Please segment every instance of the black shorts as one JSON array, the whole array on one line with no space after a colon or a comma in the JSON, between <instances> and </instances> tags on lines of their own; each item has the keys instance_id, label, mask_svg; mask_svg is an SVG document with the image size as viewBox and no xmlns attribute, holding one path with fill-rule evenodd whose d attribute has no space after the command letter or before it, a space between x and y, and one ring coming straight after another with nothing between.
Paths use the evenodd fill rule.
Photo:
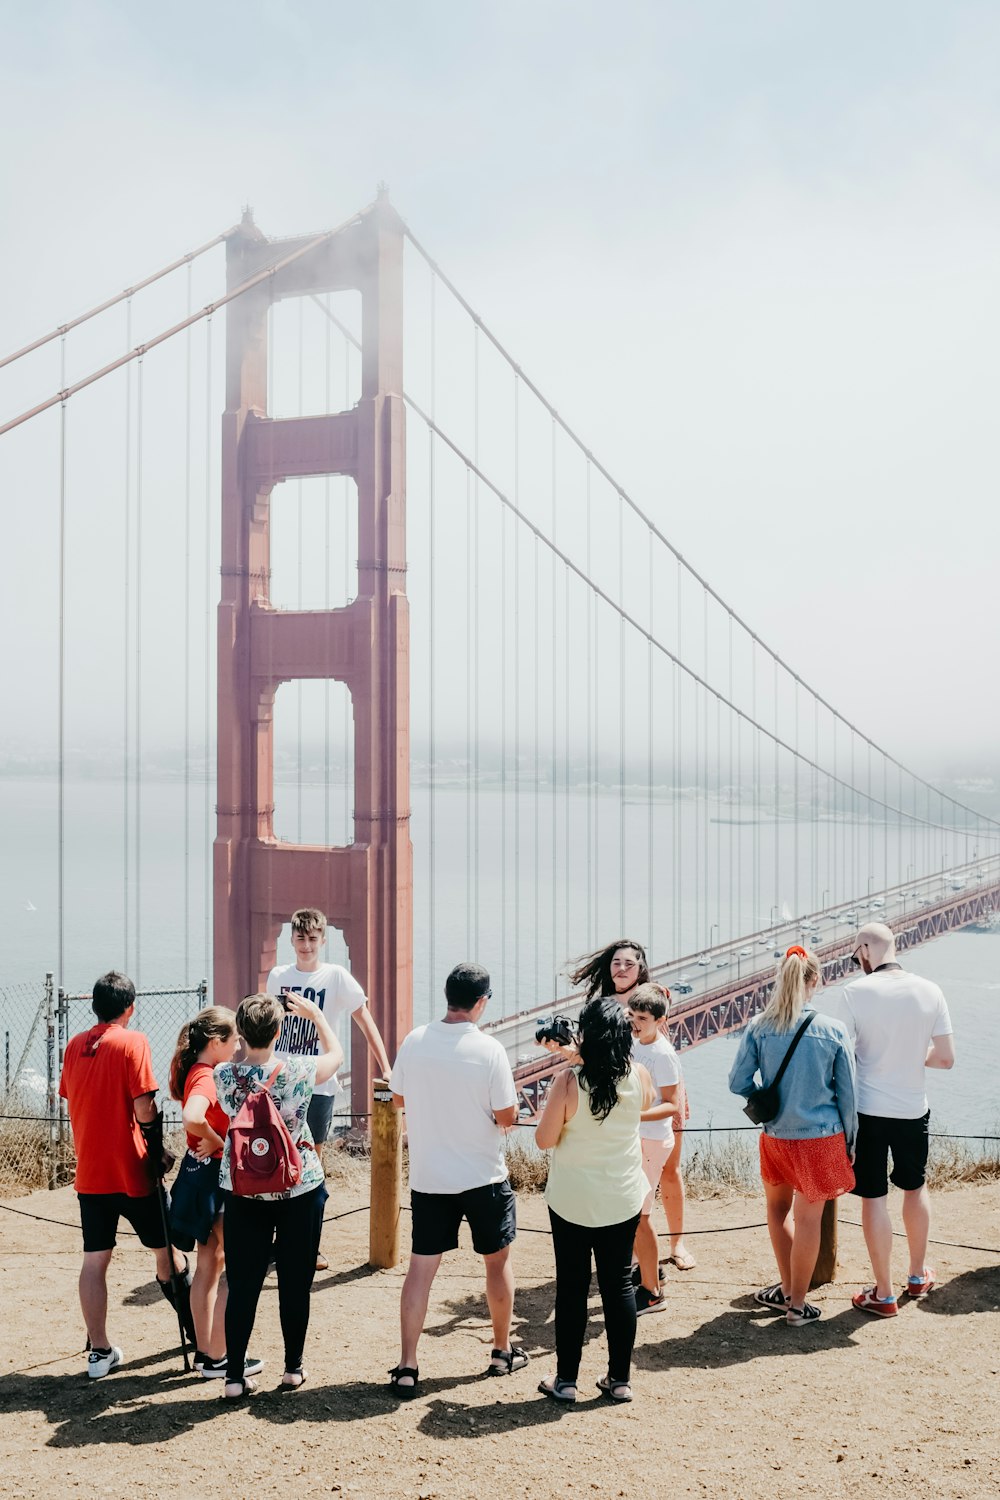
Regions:
<instances>
[{"instance_id":1,"label":"black shorts","mask_svg":"<svg viewBox=\"0 0 1000 1500\"><path fill-rule=\"evenodd\" d=\"M929 1140L929 1110L924 1116L913 1119L899 1119L858 1113L859 1124L854 1167L855 1181L854 1194L863 1198L879 1198L887 1195L890 1181L903 1191L918 1190L925 1182ZM892 1157L892 1172L887 1171L890 1152Z\"/></svg>"},{"instance_id":2,"label":"black shorts","mask_svg":"<svg viewBox=\"0 0 1000 1500\"><path fill-rule=\"evenodd\" d=\"M139 1198L120 1193L105 1194L78 1194L85 1252L109 1251L115 1248L119 1218L124 1216L131 1225L142 1244L151 1249L164 1249L166 1245L157 1193Z\"/></svg>"},{"instance_id":3,"label":"black shorts","mask_svg":"<svg viewBox=\"0 0 1000 1500\"><path fill-rule=\"evenodd\" d=\"M411 1191L412 1229L412 1252L418 1255L437 1255L456 1248L460 1223L464 1217L470 1226L474 1251L481 1255L493 1254L510 1245L516 1236L516 1199L508 1180L453 1194L436 1194Z\"/></svg>"}]
</instances>

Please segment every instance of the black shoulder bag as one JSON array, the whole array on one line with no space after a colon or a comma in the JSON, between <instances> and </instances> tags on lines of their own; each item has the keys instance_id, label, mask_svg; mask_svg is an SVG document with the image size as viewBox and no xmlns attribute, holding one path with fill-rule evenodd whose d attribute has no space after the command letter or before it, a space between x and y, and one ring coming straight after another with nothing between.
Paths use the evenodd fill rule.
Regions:
<instances>
[{"instance_id":1,"label":"black shoulder bag","mask_svg":"<svg viewBox=\"0 0 1000 1500\"><path fill-rule=\"evenodd\" d=\"M809 1011L797 1031L783 1059L772 1083L752 1090L747 1098L743 1111L754 1124L761 1124L769 1122L776 1117L780 1108L779 1085L797 1045L817 1013Z\"/></svg>"}]
</instances>

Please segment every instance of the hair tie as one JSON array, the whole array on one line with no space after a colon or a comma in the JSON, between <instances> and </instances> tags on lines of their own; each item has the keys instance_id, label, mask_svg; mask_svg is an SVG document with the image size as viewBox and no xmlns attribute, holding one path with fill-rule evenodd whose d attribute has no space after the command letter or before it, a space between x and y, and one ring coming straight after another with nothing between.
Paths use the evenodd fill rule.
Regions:
<instances>
[{"instance_id":1,"label":"hair tie","mask_svg":"<svg viewBox=\"0 0 1000 1500\"><path fill-rule=\"evenodd\" d=\"M798 945L792 945L786 951L786 959L794 955L804 960L808 958L807 951L802 947Z\"/></svg>"}]
</instances>

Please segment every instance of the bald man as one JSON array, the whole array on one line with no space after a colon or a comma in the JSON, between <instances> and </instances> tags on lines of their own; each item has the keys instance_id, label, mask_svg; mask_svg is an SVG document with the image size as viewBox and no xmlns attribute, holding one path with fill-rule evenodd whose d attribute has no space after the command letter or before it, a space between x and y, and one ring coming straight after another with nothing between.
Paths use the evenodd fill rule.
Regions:
<instances>
[{"instance_id":1,"label":"bald man","mask_svg":"<svg viewBox=\"0 0 1000 1500\"><path fill-rule=\"evenodd\" d=\"M862 1225L876 1282L852 1297L856 1309L884 1318L897 1315L898 1306L891 1275L892 1226L888 1208L889 1180L903 1192L902 1217L908 1243L910 1264L906 1292L911 1299L924 1296L933 1288L935 1271L925 1263L930 1227L930 1204L925 1180L929 1132L929 1111L925 1088L925 1067L949 1069L954 1065L952 1026L945 998L936 983L905 972L896 960L894 934L884 923L870 923L858 930L853 960L864 972L844 988L837 1011L854 1042L857 1064L858 1129L854 1193L862 1199Z\"/></svg>"}]
</instances>

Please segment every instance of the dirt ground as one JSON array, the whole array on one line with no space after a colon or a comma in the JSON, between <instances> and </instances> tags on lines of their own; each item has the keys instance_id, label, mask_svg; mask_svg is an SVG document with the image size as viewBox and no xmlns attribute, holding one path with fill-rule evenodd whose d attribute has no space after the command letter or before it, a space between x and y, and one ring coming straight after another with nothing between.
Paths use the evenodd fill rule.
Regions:
<instances>
[{"instance_id":1,"label":"dirt ground","mask_svg":"<svg viewBox=\"0 0 1000 1500\"><path fill-rule=\"evenodd\" d=\"M668 1311L640 1319L631 1407L600 1401L592 1383L605 1369L599 1305L595 1302L576 1409L559 1409L536 1395L537 1380L552 1370L553 1263L545 1233L521 1233L516 1248L518 1338L533 1355L528 1370L501 1380L484 1378L491 1343L478 1262L466 1245L445 1260L435 1286L420 1355L423 1393L403 1406L386 1392L385 1370L397 1360L397 1300L404 1267L376 1273L367 1268L367 1212L328 1224L323 1240L332 1269L317 1278L307 1352L308 1384L293 1397L274 1391L282 1366L274 1279L265 1287L252 1348L266 1359L261 1395L239 1408L220 1403L220 1384L183 1375L169 1308L153 1285L149 1254L122 1239L112 1264L110 1332L126 1353L123 1370L98 1383L86 1379L76 1287L79 1241L72 1190L5 1200L18 1214L0 1210L0 1268L4 1332L0 1390L0 1492L15 1498L81 1493L100 1496L336 1494L342 1500L414 1497L651 1495L773 1500L782 1495L968 1500L1000 1493L1000 1183L956 1188L936 1195L935 1237L984 1249L933 1247L940 1285L924 1303L905 1305L896 1320L878 1321L853 1311L849 1297L866 1276L855 1202L842 1206L839 1280L816 1293L823 1321L797 1330L753 1307L748 1293L774 1276L764 1230L761 1200L727 1197L690 1204L697 1270L670 1274ZM362 1185L332 1185L329 1215L363 1205ZM545 1229L543 1200L527 1195L521 1202L521 1229ZM36 1223L22 1214L42 1214L72 1227Z\"/></svg>"}]
</instances>

